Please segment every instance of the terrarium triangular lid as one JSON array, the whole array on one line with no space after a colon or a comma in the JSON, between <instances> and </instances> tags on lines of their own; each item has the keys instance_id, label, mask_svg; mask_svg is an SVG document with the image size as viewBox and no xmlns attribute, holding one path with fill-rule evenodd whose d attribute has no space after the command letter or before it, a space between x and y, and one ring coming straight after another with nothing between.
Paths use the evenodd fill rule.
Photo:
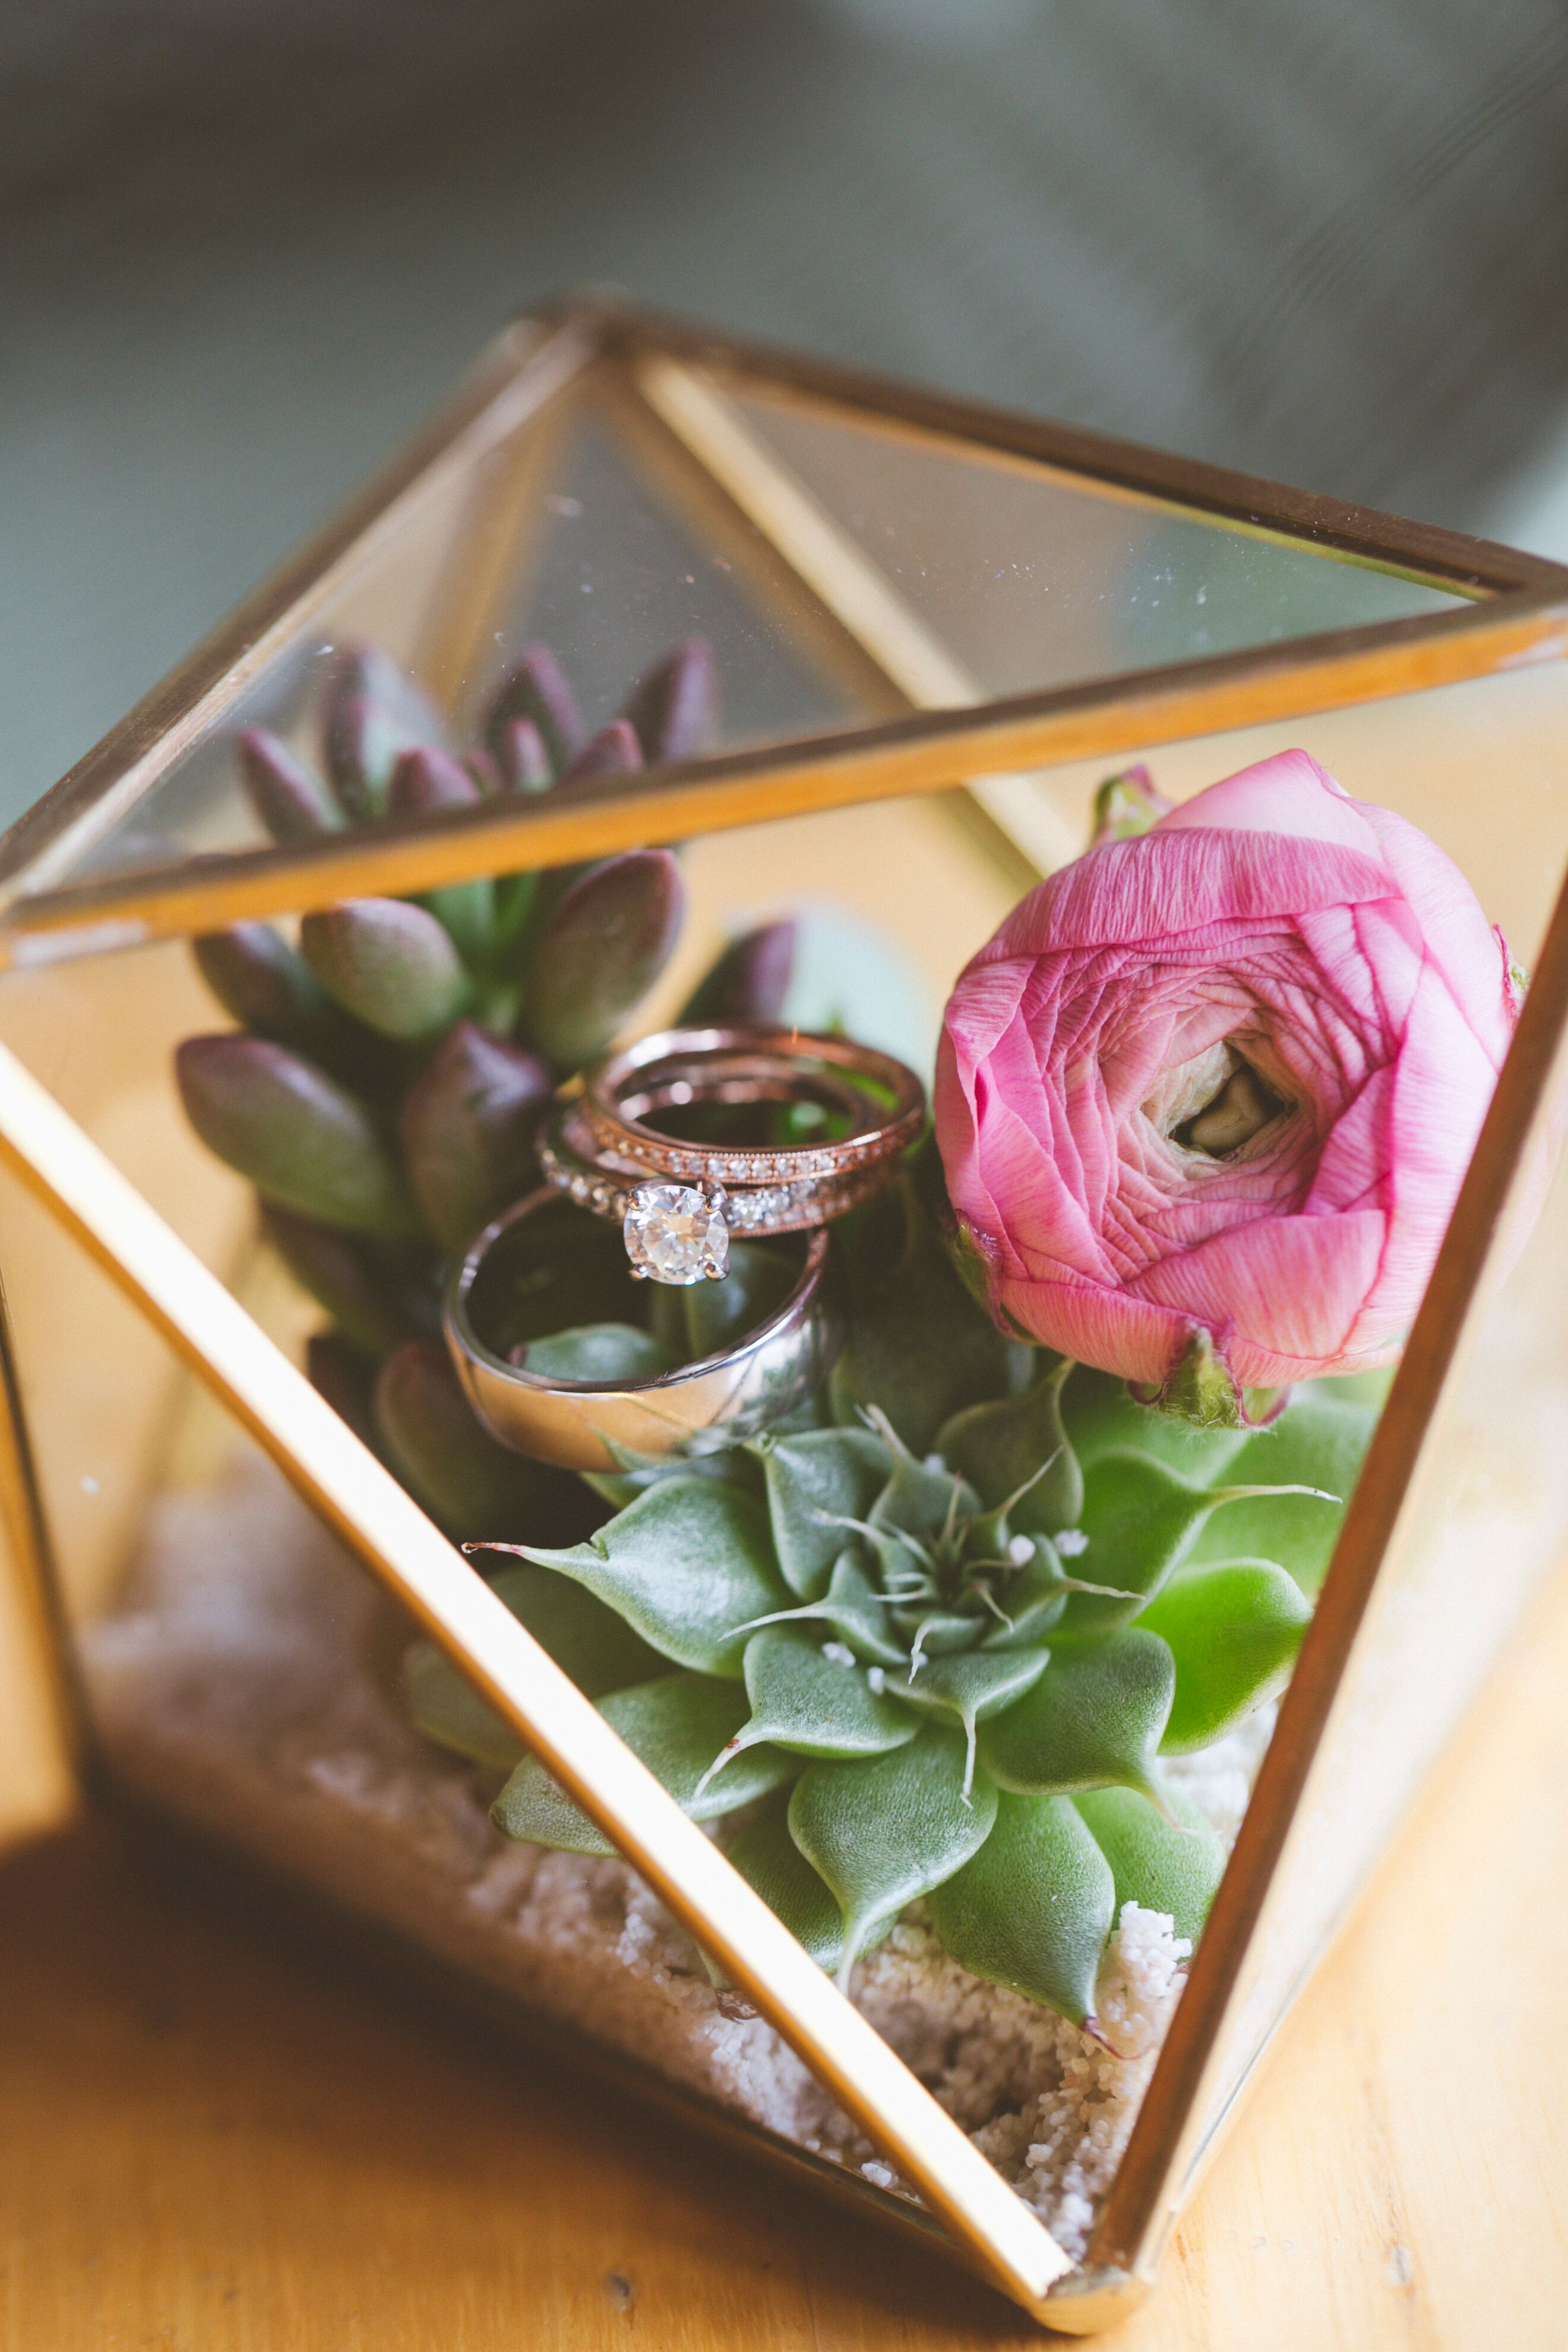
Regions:
<instances>
[{"instance_id":1,"label":"terrarium triangular lid","mask_svg":"<svg viewBox=\"0 0 1568 2352\"><path fill-rule=\"evenodd\" d=\"M0 853L0 953L16 961L331 901L349 891L397 891L879 794L969 784L1038 866L1073 851L1044 772L1055 763L1475 675L1522 657L1562 626L1568 573L1531 558L1104 440L590 306L509 331L426 436L15 827ZM474 805L414 814L338 809L331 832L270 842L242 782L237 739L262 726L310 767L352 649L373 645L420 687L450 752L470 751L508 670L535 644L550 647L591 740L626 710L637 680L677 646L699 646L716 686L700 727L638 766L612 759L547 792L492 792Z\"/></svg>"}]
</instances>

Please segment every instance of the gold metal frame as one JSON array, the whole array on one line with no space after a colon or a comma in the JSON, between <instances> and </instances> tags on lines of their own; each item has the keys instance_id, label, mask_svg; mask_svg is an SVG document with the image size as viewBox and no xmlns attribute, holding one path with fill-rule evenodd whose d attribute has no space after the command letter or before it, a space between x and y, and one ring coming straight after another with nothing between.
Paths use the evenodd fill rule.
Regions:
<instances>
[{"instance_id":1,"label":"gold metal frame","mask_svg":"<svg viewBox=\"0 0 1568 2352\"><path fill-rule=\"evenodd\" d=\"M337 523L85 760L9 837L0 856L0 960L16 965L300 909L353 892L425 889L471 874L560 862L641 842L1028 772L1070 759L1299 715L1568 656L1568 572L1494 548L1094 437L743 347L717 344L698 331L594 306L569 306L532 332L514 329L488 357L452 410ZM12 1055L0 1051L0 1155L263 1445L320 1514L460 1664L905 2175L971 2261L1040 2321L1089 2333L1143 2293L1172 2212L1214 2138L1216 2053L1337 1696L1355 1671L1370 1599L1472 1324L1496 1234L1568 1031L1568 913L1560 908L1407 1356L1381 1424L1229 1869L1087 2262L1075 2270L1037 2220L223 1286ZM91 883L64 880L78 845L132 804L252 679L339 576L440 470L465 465L570 385L592 377L602 396L624 404L721 528L728 518L761 535L793 583L802 627L832 651L888 714L856 732L582 785L518 806L391 824L305 846L205 858L199 866ZM1465 594L1465 608L975 706L972 683L736 432L711 388L756 380L992 460L1047 467L1391 569ZM18 1405L1 1485L13 1539L39 1550Z\"/></svg>"}]
</instances>

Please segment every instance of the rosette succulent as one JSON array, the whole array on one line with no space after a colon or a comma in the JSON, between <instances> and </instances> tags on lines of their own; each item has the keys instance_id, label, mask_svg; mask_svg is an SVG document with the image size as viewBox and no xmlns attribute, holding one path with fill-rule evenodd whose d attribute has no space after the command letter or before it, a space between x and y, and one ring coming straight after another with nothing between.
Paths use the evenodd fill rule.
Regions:
<instances>
[{"instance_id":1,"label":"rosette succulent","mask_svg":"<svg viewBox=\"0 0 1568 2352\"><path fill-rule=\"evenodd\" d=\"M1223 1865L1221 1843L1165 1773L1163 1759L1207 1745L1278 1691L1288 1675L1373 1419L1372 1406L1329 1385L1303 1391L1268 1431L1191 1430L1131 1403L1122 1383L1005 1340L965 1294L942 1253L916 1184L908 1179L840 1238L855 1297L850 1346L816 1409L795 1425L690 1463L635 1462L586 1481L616 1512L569 1546L519 1540L479 1549L510 1555L494 1587L695 1819L713 1822L732 1860L822 1964L844 1976L917 1898L948 1951L967 1969L1092 2025L1097 1969L1121 1904L1136 1900L1197 1934ZM504 1779L492 1816L507 1835L590 1854L614 1849L433 1648L419 1644L407 1664L412 1711L426 1734ZM759 1250L735 1278L758 1279Z\"/></svg>"}]
</instances>

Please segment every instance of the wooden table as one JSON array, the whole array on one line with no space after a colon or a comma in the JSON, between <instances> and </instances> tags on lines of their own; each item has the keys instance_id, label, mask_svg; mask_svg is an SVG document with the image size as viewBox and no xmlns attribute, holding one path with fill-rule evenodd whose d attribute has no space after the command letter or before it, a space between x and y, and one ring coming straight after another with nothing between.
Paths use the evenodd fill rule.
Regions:
<instances>
[{"instance_id":1,"label":"wooden table","mask_svg":"<svg viewBox=\"0 0 1568 2352\"><path fill-rule=\"evenodd\" d=\"M433 2015L406 1991L273 1931L259 1896L235 1897L179 1869L152 1871L122 1832L99 1823L33 1849L0 1870L0 2341L8 2352L909 2352L1039 2342L1016 2313L983 2290L663 2121L617 2118L610 2100ZM1299 2011L1171 2252L1159 2294L1115 2339L1123 2352L1557 2351L1568 2339L1568 1582L1561 1579L1524 1630L1346 1937Z\"/></svg>"}]
</instances>

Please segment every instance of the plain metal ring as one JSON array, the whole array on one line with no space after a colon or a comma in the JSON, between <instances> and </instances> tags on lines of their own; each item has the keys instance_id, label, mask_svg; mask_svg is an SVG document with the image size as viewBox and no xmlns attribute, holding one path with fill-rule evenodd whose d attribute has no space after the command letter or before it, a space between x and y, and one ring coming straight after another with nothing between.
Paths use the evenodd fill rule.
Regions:
<instances>
[{"instance_id":1,"label":"plain metal ring","mask_svg":"<svg viewBox=\"0 0 1568 2352\"><path fill-rule=\"evenodd\" d=\"M828 1265L828 1237L824 1231L812 1234L797 1282L775 1314L725 1350L648 1381L621 1384L555 1381L512 1365L489 1349L471 1326L469 1302L475 1283L493 1247L526 1218L562 1197L546 1186L521 1200L480 1234L449 1276L443 1303L444 1333L460 1382L478 1417L501 1444L533 1459L584 1472L625 1468L628 1455L650 1457L701 1453L755 1434L802 1405L826 1380L844 1342L846 1325Z\"/></svg>"}]
</instances>

